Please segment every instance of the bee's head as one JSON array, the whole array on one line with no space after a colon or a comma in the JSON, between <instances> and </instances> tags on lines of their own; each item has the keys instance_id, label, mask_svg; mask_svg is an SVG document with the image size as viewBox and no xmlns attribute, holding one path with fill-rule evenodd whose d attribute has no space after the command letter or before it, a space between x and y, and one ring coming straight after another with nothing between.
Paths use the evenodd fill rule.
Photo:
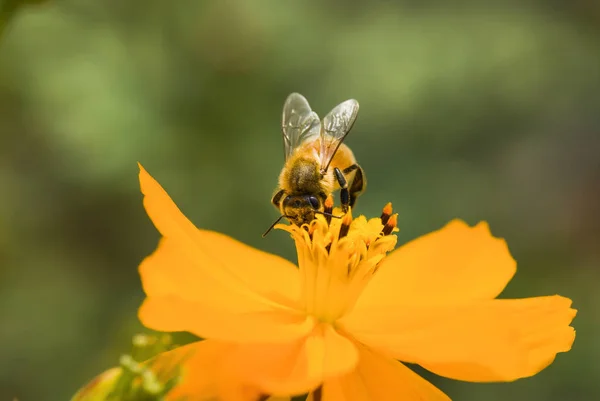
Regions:
<instances>
[{"instance_id":1,"label":"bee's head","mask_svg":"<svg viewBox=\"0 0 600 401\"><path fill-rule=\"evenodd\" d=\"M317 196L311 195L287 195L282 201L281 207L283 214L290 222L299 226L305 223L310 223L315 217L315 212L321 210L321 203Z\"/></svg>"}]
</instances>

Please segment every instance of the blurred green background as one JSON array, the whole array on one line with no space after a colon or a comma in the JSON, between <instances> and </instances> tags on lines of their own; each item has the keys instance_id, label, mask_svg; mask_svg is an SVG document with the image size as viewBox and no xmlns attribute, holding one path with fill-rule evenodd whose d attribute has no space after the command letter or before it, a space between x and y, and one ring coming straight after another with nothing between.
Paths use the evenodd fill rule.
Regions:
<instances>
[{"instance_id":1,"label":"blurred green background","mask_svg":"<svg viewBox=\"0 0 600 401\"><path fill-rule=\"evenodd\" d=\"M261 234L279 214L269 203L283 159L279 120L284 99L293 90L304 94L321 117L342 100L357 98L362 108L348 142L366 172L369 185L356 211L375 215L390 200L400 215L400 243L437 228L456 216L472 223L487 219L494 234L506 238L520 268L503 297L521 297L559 293L573 299L579 314L574 323L578 336L571 353L560 354L553 365L535 377L508 384L470 384L425 375L455 400L600 400L600 100L600 2L589 0L454 1L451 7L444 1L316 1L293 2L114 0L54 1L25 7L15 14L0 38L0 400L65 400L97 373L115 364L120 353L129 350L131 335L142 329L135 314L143 297L136 268L141 259L153 250L159 237L142 208L136 161L142 162L197 226L224 232L254 246L295 259L289 236L277 231L262 239Z\"/></svg>"}]
</instances>

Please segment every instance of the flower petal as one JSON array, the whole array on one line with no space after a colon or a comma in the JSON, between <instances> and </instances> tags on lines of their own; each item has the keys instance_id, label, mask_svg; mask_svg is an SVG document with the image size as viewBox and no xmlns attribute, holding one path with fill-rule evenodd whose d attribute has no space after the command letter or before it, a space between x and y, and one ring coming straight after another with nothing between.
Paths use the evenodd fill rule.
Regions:
<instances>
[{"instance_id":1,"label":"flower petal","mask_svg":"<svg viewBox=\"0 0 600 401\"><path fill-rule=\"evenodd\" d=\"M571 300L559 296L507 300L487 300L468 305L404 307L392 303L369 308L357 308L340 323L361 342L380 349L405 362L416 363L437 374L455 379L475 382L510 381L534 375L549 365L558 353L569 351L574 340L574 330L569 325L577 312L570 308Z\"/></svg>"},{"instance_id":2,"label":"flower petal","mask_svg":"<svg viewBox=\"0 0 600 401\"><path fill-rule=\"evenodd\" d=\"M228 365L232 368L237 367L237 376L246 378L249 382L261 388L265 394L284 395L294 395L306 393L319 385L328 378L345 374L354 369L358 361L358 353L355 346L351 341L337 333L330 325L323 325L316 328L313 333L302 340L286 344L263 344L241 345L232 353Z\"/></svg>"},{"instance_id":3,"label":"flower petal","mask_svg":"<svg viewBox=\"0 0 600 401\"><path fill-rule=\"evenodd\" d=\"M168 395L167 400L178 400L183 398L191 400L199 400L216 398L218 394L218 382L217 368L232 345L212 340L206 340L192 343L158 355L150 361L151 369L158 374L170 371L178 367L182 367L182 380Z\"/></svg>"},{"instance_id":4,"label":"flower petal","mask_svg":"<svg viewBox=\"0 0 600 401\"><path fill-rule=\"evenodd\" d=\"M305 314L295 313L284 310L253 310L233 312L218 305L209 304L187 300L175 295L164 295L166 296L150 297L146 298L138 313L141 322L147 327L155 330L168 332L181 331L188 331L200 337L241 343L252 342L287 342L295 340L306 335L312 331L315 325L315 319Z\"/></svg>"},{"instance_id":5,"label":"flower petal","mask_svg":"<svg viewBox=\"0 0 600 401\"><path fill-rule=\"evenodd\" d=\"M227 356L234 347L232 344L209 340L192 343L164 353L160 354L151 361L151 369L158 374L171 371L178 367L182 367L182 379L167 396L167 401L178 401L184 399L188 401L214 400L215 399L233 401L255 401L261 398L262 394L258 388L247 384L230 374L228 367L224 364ZM288 401L289 397L282 398L268 397L267 401Z\"/></svg>"},{"instance_id":6,"label":"flower petal","mask_svg":"<svg viewBox=\"0 0 600 401\"><path fill-rule=\"evenodd\" d=\"M510 254L505 241L491 235L487 223L481 222L474 227L470 227L460 220L454 220L441 229L411 241L390 254L383 262L376 274L364 291L359 302L368 303L378 303L391 296L401 302L406 301L433 304L456 304L475 300L492 299L499 295L516 272L516 263Z\"/></svg>"},{"instance_id":7,"label":"flower petal","mask_svg":"<svg viewBox=\"0 0 600 401\"><path fill-rule=\"evenodd\" d=\"M166 239L161 242L156 252L145 260L139 268L146 291L179 294L185 290L184 298L199 297L208 301L209 296L219 295L218 303L224 298L228 298L247 309L249 303L283 304L295 307L300 295L300 282L298 270L293 264L280 257L255 249L222 234L205 230L199 230L184 216L161 186L140 166L140 183L144 198L144 205L149 216L159 231Z\"/></svg>"},{"instance_id":8,"label":"flower petal","mask_svg":"<svg viewBox=\"0 0 600 401\"><path fill-rule=\"evenodd\" d=\"M289 289L293 296L294 288L299 289L299 279L297 269L291 264L291 270L286 269L287 262L283 260L279 270L273 265L273 273L261 283L252 283L246 286L240 283L239 275L247 275L256 270L257 276L261 276L261 269L249 263L253 258L249 257L246 264L232 260L232 270L236 269L244 272L234 277L221 277L227 268L223 267L216 258L202 258L203 254L191 259L184 245L172 238L162 237L156 251L142 261L139 270L144 290L148 297L175 294L182 298L217 305L223 308L238 311L274 309L287 309L296 310L296 301L282 291ZM229 252L240 252L240 246L232 243ZM197 230L199 234L209 237L215 233ZM218 242L207 238L205 242L209 246ZM260 267L268 266L268 261L260 265ZM277 286L279 282L284 283L281 287ZM297 285L292 284L294 278ZM223 236L232 242L233 240ZM269 281L274 279L278 282Z\"/></svg>"},{"instance_id":9,"label":"flower petal","mask_svg":"<svg viewBox=\"0 0 600 401\"><path fill-rule=\"evenodd\" d=\"M321 390L322 401L450 401L448 396L400 362L376 353L363 346L359 346L360 361L355 370L348 374L341 377L332 378L325 381ZM314 392L307 397L307 401L315 401Z\"/></svg>"},{"instance_id":10,"label":"flower petal","mask_svg":"<svg viewBox=\"0 0 600 401\"><path fill-rule=\"evenodd\" d=\"M299 315L300 280L298 270L294 265L279 257L256 250L221 234L197 229L181 213L158 183L140 166L140 184L145 195L144 202L149 215L163 236L156 251L142 262L139 269L144 289L149 298L140 311L140 319L151 328L164 331L187 330L201 336L235 341L288 341L293 332L295 338L305 335L312 329L314 323ZM169 308L182 308L177 311Z\"/></svg>"}]
</instances>

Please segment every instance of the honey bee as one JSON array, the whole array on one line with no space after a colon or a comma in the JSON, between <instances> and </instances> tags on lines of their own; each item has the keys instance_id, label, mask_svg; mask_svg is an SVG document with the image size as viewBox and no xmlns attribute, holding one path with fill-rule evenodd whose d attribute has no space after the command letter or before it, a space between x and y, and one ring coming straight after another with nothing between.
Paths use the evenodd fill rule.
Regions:
<instances>
[{"instance_id":1,"label":"honey bee","mask_svg":"<svg viewBox=\"0 0 600 401\"><path fill-rule=\"evenodd\" d=\"M366 186L366 178L363 170L357 163L353 153L343 142L355 122L359 108L358 102L352 98L338 105L325 116L321 121L316 113L312 111L307 100L299 93L292 93L285 101L283 109L282 123L285 163L278 180L279 185L270 201L280 211L281 215L271 228L282 218L286 218L292 223L300 226L313 220L318 213L327 214L324 210L325 199L339 188L341 207L343 212L354 206L358 196L363 192Z\"/></svg>"}]
</instances>

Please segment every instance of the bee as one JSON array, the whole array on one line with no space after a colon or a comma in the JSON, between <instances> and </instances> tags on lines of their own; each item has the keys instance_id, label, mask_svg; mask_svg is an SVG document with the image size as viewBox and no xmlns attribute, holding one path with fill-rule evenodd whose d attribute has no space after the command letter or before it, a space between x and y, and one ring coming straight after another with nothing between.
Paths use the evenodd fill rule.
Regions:
<instances>
[{"instance_id":1,"label":"bee","mask_svg":"<svg viewBox=\"0 0 600 401\"><path fill-rule=\"evenodd\" d=\"M340 189L340 199L342 211L347 212L349 207L353 207L358 197L366 189L366 178L363 170L357 163L353 153L343 142L350 131L357 117L359 106L357 100L351 99L336 106L321 121L316 113L312 111L308 102L303 96L293 92L286 100L283 107L282 128L285 163L278 180L278 186L270 202L282 213L279 218L263 236L282 218L287 218L291 223L300 226L313 220L316 214L329 214L323 210L325 199L336 190Z\"/></svg>"}]
</instances>

